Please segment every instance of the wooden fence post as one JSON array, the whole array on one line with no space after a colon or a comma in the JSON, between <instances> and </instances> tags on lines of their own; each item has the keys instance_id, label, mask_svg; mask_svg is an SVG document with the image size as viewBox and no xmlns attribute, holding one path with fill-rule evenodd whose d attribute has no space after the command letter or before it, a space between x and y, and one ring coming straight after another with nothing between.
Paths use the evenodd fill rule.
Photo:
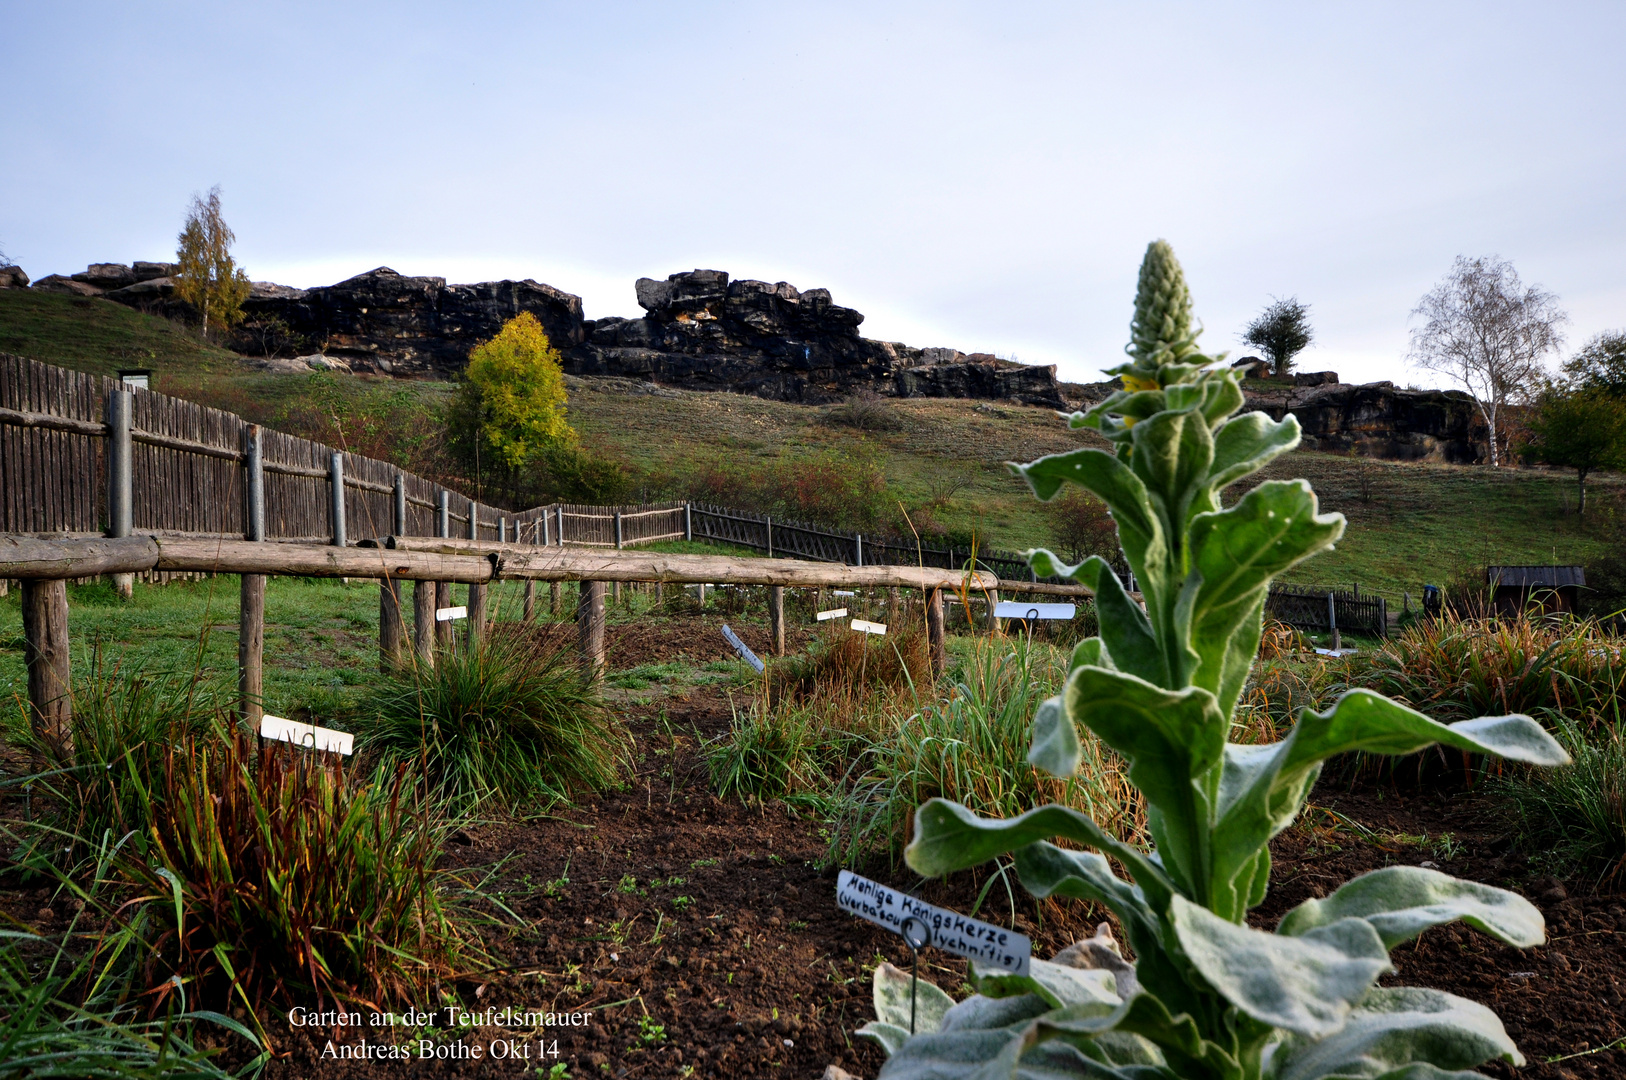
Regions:
<instances>
[{"instance_id":1,"label":"wooden fence post","mask_svg":"<svg viewBox=\"0 0 1626 1080\"><path fill-rule=\"evenodd\" d=\"M613 511L614 531L614 545L616 550L621 550L623 547L623 528L622 511L618 508Z\"/></svg>"},{"instance_id":2,"label":"wooden fence post","mask_svg":"<svg viewBox=\"0 0 1626 1080\"><path fill-rule=\"evenodd\" d=\"M406 648L406 634L400 581L387 577L380 580L380 669L388 671L402 665ZM397 473L394 484L393 496L392 533L397 536L405 534L406 504L405 481L403 474Z\"/></svg>"},{"instance_id":3,"label":"wooden fence post","mask_svg":"<svg viewBox=\"0 0 1626 1080\"><path fill-rule=\"evenodd\" d=\"M437 536L441 538L450 538L450 523L449 492L443 489L438 493ZM451 621L441 622L435 619L435 613L431 610L431 617L435 630L435 641L437 646L450 646L454 640L454 630ZM434 605L436 610L451 606L452 593L450 582L435 582Z\"/></svg>"},{"instance_id":4,"label":"wooden fence post","mask_svg":"<svg viewBox=\"0 0 1626 1080\"><path fill-rule=\"evenodd\" d=\"M774 655L783 656L785 652L784 587L775 585L768 588L768 600L771 646Z\"/></svg>"},{"instance_id":5,"label":"wooden fence post","mask_svg":"<svg viewBox=\"0 0 1626 1080\"><path fill-rule=\"evenodd\" d=\"M420 669L426 671L434 667L434 653L437 623L435 619L437 582L419 580L414 583L414 644Z\"/></svg>"},{"instance_id":6,"label":"wooden fence post","mask_svg":"<svg viewBox=\"0 0 1626 1080\"><path fill-rule=\"evenodd\" d=\"M485 583L469 583L468 588L468 603L466 639L470 649L477 647L484 638L488 587ZM469 504L469 540L478 540L478 504L471 500Z\"/></svg>"},{"instance_id":7,"label":"wooden fence post","mask_svg":"<svg viewBox=\"0 0 1626 1080\"><path fill-rule=\"evenodd\" d=\"M1328 608L1328 617L1331 636L1330 648L1335 651L1341 649L1341 637L1336 618L1335 593L1329 590L1327 598Z\"/></svg>"},{"instance_id":8,"label":"wooden fence post","mask_svg":"<svg viewBox=\"0 0 1626 1080\"><path fill-rule=\"evenodd\" d=\"M332 542L334 546L345 547L347 543L343 456L341 452L335 451L330 456L330 487L331 491L330 512L332 523Z\"/></svg>"},{"instance_id":9,"label":"wooden fence post","mask_svg":"<svg viewBox=\"0 0 1626 1080\"><path fill-rule=\"evenodd\" d=\"M926 591L925 599L928 646L933 675L941 675L946 668L946 654L943 595L941 589L933 588Z\"/></svg>"},{"instance_id":10,"label":"wooden fence post","mask_svg":"<svg viewBox=\"0 0 1626 1080\"><path fill-rule=\"evenodd\" d=\"M691 504L686 502L684 505L684 537L686 541L692 541L693 539Z\"/></svg>"},{"instance_id":11,"label":"wooden fence post","mask_svg":"<svg viewBox=\"0 0 1626 1080\"><path fill-rule=\"evenodd\" d=\"M263 715L263 661L265 596L267 579L264 574L244 574L240 576L239 669L239 718L246 724L257 725ZM262 430L258 425L250 425L244 430L246 515L245 539L264 542L266 533L266 513Z\"/></svg>"},{"instance_id":12,"label":"wooden fence post","mask_svg":"<svg viewBox=\"0 0 1626 1080\"><path fill-rule=\"evenodd\" d=\"M23 579L22 584L22 610L25 660L32 725L36 734L62 751L72 751L72 712L66 580Z\"/></svg>"},{"instance_id":13,"label":"wooden fence post","mask_svg":"<svg viewBox=\"0 0 1626 1080\"><path fill-rule=\"evenodd\" d=\"M999 594L998 589L986 591L986 601L988 606L987 619L987 627L990 633L997 633L1000 629L1000 621L995 615L995 611L999 602Z\"/></svg>"},{"instance_id":14,"label":"wooden fence post","mask_svg":"<svg viewBox=\"0 0 1626 1080\"><path fill-rule=\"evenodd\" d=\"M589 679L596 684L602 679L605 662L605 624L604 583L600 581L582 581L580 585L580 600L578 612L581 664Z\"/></svg>"},{"instance_id":15,"label":"wooden fence post","mask_svg":"<svg viewBox=\"0 0 1626 1080\"><path fill-rule=\"evenodd\" d=\"M565 512L563 506L559 506L557 512L557 524L558 544L561 548L566 544L565 531Z\"/></svg>"},{"instance_id":16,"label":"wooden fence post","mask_svg":"<svg viewBox=\"0 0 1626 1080\"><path fill-rule=\"evenodd\" d=\"M863 559L863 539L862 534L855 534L855 544L856 560L855 565L861 568L864 564Z\"/></svg>"},{"instance_id":17,"label":"wooden fence post","mask_svg":"<svg viewBox=\"0 0 1626 1080\"><path fill-rule=\"evenodd\" d=\"M766 553L769 558L773 558L773 536L771 516L766 516L765 520L766 526Z\"/></svg>"},{"instance_id":18,"label":"wooden fence post","mask_svg":"<svg viewBox=\"0 0 1626 1080\"><path fill-rule=\"evenodd\" d=\"M107 535L111 537L128 537L133 530L133 449L132 428L133 394L129 389L116 388L110 391L107 404L108 428L106 453L108 484L108 507L109 517ZM125 599L133 598L134 574L114 574L112 579L116 592Z\"/></svg>"}]
</instances>

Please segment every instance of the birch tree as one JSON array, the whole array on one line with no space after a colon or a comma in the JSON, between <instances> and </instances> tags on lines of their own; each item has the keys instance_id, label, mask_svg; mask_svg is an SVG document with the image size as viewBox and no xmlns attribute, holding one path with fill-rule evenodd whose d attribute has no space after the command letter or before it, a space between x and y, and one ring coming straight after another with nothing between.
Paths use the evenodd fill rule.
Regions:
<instances>
[{"instance_id":1,"label":"birch tree","mask_svg":"<svg viewBox=\"0 0 1626 1080\"><path fill-rule=\"evenodd\" d=\"M1524 287L1511 263L1494 256L1470 259L1459 255L1448 275L1424 296L1410 315L1424 321L1411 331L1409 359L1415 366L1444 375L1472 395L1486 425L1490 465L1499 467L1499 418L1506 405L1528 402L1540 391L1544 374L1542 358L1562 345L1561 325L1568 320L1555 295L1536 285Z\"/></svg>"},{"instance_id":2,"label":"birch tree","mask_svg":"<svg viewBox=\"0 0 1626 1080\"><path fill-rule=\"evenodd\" d=\"M203 334L207 336L211 313L219 324L228 328L242 318L242 305L249 295L250 283L244 271L237 266L229 250L236 237L224 220L221 209L220 190L218 184L204 197L194 195L183 229L178 238L177 269L173 279L177 295L201 313Z\"/></svg>"}]
</instances>

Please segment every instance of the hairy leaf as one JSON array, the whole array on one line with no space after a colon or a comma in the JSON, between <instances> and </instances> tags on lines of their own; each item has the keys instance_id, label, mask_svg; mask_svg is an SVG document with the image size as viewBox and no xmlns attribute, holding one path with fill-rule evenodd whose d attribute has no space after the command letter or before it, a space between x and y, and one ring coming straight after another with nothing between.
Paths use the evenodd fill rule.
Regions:
<instances>
[{"instance_id":1,"label":"hairy leaf","mask_svg":"<svg viewBox=\"0 0 1626 1080\"><path fill-rule=\"evenodd\" d=\"M1291 450L1298 445L1301 435L1297 418L1289 413L1279 422L1272 421L1264 412L1254 412L1231 418L1214 436L1214 456L1208 481L1217 493L1230 484L1257 471L1282 454Z\"/></svg>"},{"instance_id":2,"label":"hairy leaf","mask_svg":"<svg viewBox=\"0 0 1626 1080\"><path fill-rule=\"evenodd\" d=\"M1076 773L1082 758L1082 748L1073 720L1067 715L1061 696L1045 700L1036 711L1032 729L1032 740L1027 759L1032 765L1058 777L1069 777Z\"/></svg>"},{"instance_id":3,"label":"hairy leaf","mask_svg":"<svg viewBox=\"0 0 1626 1080\"><path fill-rule=\"evenodd\" d=\"M1363 918L1374 926L1388 949L1413 938L1432 926L1461 920L1514 947L1528 948L1545 942L1544 921L1538 909L1523 897L1509 891L1453 877L1438 871L1414 866L1390 866L1354 878L1324 899L1309 899L1290 911L1281 921L1277 932L1295 936L1345 917Z\"/></svg>"},{"instance_id":4,"label":"hairy leaf","mask_svg":"<svg viewBox=\"0 0 1626 1080\"><path fill-rule=\"evenodd\" d=\"M1067 685L1068 712L1129 761L1129 778L1147 797L1149 823L1166 869L1191 895L1201 898L1207 892L1210 801L1201 779L1221 761L1229 723L1216 709L1212 695L1198 687L1172 693L1127 673L1084 667L1074 672Z\"/></svg>"},{"instance_id":5,"label":"hairy leaf","mask_svg":"<svg viewBox=\"0 0 1626 1080\"><path fill-rule=\"evenodd\" d=\"M1113 1012L1123 1001L1116 991L1116 981L1112 972L1102 969L1077 968L1033 958L1030 962L1030 973L1025 976L1013 974L1002 969L972 961L970 970L980 993L991 998L1005 998L1029 994L1037 995L1053 1008L1096 1005L1103 1014Z\"/></svg>"},{"instance_id":6,"label":"hairy leaf","mask_svg":"<svg viewBox=\"0 0 1626 1080\"><path fill-rule=\"evenodd\" d=\"M1262 1023L1319 1039L1340 1030L1354 1006L1364 998L1380 975L1393 969L1377 932L1364 919L1343 919L1296 937L1284 937L1237 925L1177 895L1169 908L1172 926L1186 957L1211 987L1242 1013Z\"/></svg>"},{"instance_id":7,"label":"hairy leaf","mask_svg":"<svg viewBox=\"0 0 1626 1080\"><path fill-rule=\"evenodd\" d=\"M876 968L873 981L873 1001L877 1017L882 1022L908 1031L911 1023L911 992L913 988L915 1013L914 1026L916 1032L937 1031L944 1015L954 1003L948 995L928 980L915 980L907 973L889 963L882 963Z\"/></svg>"},{"instance_id":8,"label":"hairy leaf","mask_svg":"<svg viewBox=\"0 0 1626 1080\"><path fill-rule=\"evenodd\" d=\"M1318 1041L1292 1037L1276 1051L1274 1080L1315 1080L1323 1076L1358 1077L1393 1076L1394 1070L1424 1063L1441 1070L1465 1070L1497 1057L1519 1066L1525 1062L1494 1013L1480 1004L1439 991L1419 988L1381 988L1370 991L1339 1032ZM1438 1076L1442 1073L1412 1072L1401 1076Z\"/></svg>"}]
</instances>

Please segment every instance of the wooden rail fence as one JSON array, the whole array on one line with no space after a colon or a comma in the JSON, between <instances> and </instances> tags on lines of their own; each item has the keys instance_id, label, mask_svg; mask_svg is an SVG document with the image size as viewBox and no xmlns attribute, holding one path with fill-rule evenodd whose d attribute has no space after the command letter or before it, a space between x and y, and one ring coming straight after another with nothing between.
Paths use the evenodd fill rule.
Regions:
<instances>
[{"instance_id":1,"label":"wooden rail fence","mask_svg":"<svg viewBox=\"0 0 1626 1080\"><path fill-rule=\"evenodd\" d=\"M1387 601L1381 596L1363 596L1357 591L1318 589L1311 587L1273 584L1266 600L1266 613L1279 620L1300 630L1330 633L1336 638L1333 647L1338 648L1338 638L1345 632L1356 632L1378 637L1388 637Z\"/></svg>"}]
</instances>

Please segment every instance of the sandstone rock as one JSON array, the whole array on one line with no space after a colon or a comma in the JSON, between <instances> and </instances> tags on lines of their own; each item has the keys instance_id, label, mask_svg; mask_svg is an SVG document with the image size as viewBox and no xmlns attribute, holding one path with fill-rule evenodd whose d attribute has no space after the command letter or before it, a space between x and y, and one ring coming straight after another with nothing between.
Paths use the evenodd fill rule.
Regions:
<instances>
[{"instance_id":1,"label":"sandstone rock","mask_svg":"<svg viewBox=\"0 0 1626 1080\"><path fill-rule=\"evenodd\" d=\"M274 357L260 358L254 361L255 366L264 371L282 374L300 374L323 370L338 371L350 373L352 369L346 361L336 357L329 357L322 354L311 354L292 358Z\"/></svg>"},{"instance_id":2,"label":"sandstone rock","mask_svg":"<svg viewBox=\"0 0 1626 1080\"><path fill-rule=\"evenodd\" d=\"M165 276L139 280L129 285L112 291L106 294L108 298L122 303L133 304L168 299L174 296L174 286L172 278Z\"/></svg>"},{"instance_id":3,"label":"sandstone rock","mask_svg":"<svg viewBox=\"0 0 1626 1080\"><path fill-rule=\"evenodd\" d=\"M51 274L33 283L32 288L43 292L60 293L85 297L95 297L104 295L106 291L96 286L61 275Z\"/></svg>"},{"instance_id":4,"label":"sandstone rock","mask_svg":"<svg viewBox=\"0 0 1626 1080\"><path fill-rule=\"evenodd\" d=\"M109 263L93 264L83 272L71 275L72 280L95 286L108 291L119 289L135 283L137 279L131 267L123 264Z\"/></svg>"},{"instance_id":5,"label":"sandstone rock","mask_svg":"<svg viewBox=\"0 0 1626 1080\"><path fill-rule=\"evenodd\" d=\"M20 266L9 265L0 267L0 288L25 288L29 286L30 279Z\"/></svg>"},{"instance_id":6,"label":"sandstone rock","mask_svg":"<svg viewBox=\"0 0 1626 1080\"><path fill-rule=\"evenodd\" d=\"M506 320L526 310L538 317L555 348L567 349L585 338L580 298L534 281L505 281L449 286L442 277L409 277L383 266L332 286L301 290L278 286L263 287L244 303L247 320L275 317L332 359L340 356L355 369L401 375L448 377L461 370L473 345L496 334Z\"/></svg>"},{"instance_id":7,"label":"sandstone rock","mask_svg":"<svg viewBox=\"0 0 1626 1080\"><path fill-rule=\"evenodd\" d=\"M178 263L160 262L136 261L132 265L132 273L137 282L160 278L171 278L179 271Z\"/></svg>"}]
</instances>

